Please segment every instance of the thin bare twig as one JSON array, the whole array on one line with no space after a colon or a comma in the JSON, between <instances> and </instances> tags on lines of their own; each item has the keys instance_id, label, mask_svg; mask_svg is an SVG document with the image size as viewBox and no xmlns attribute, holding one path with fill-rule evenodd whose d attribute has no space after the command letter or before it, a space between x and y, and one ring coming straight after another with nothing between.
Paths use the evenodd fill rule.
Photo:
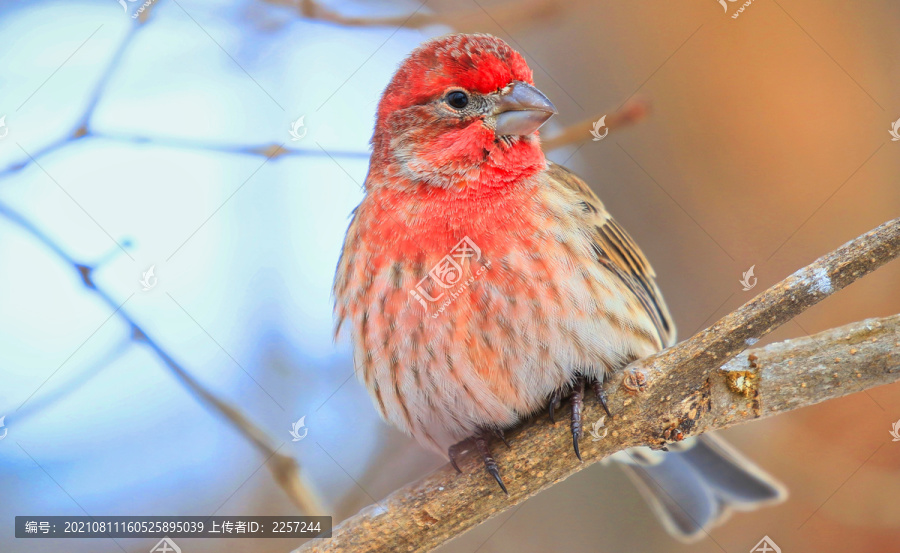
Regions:
<instances>
[{"instance_id":1,"label":"thin bare twig","mask_svg":"<svg viewBox=\"0 0 900 553\"><path fill-rule=\"evenodd\" d=\"M105 291L97 286L92 277L93 267L78 262L28 219L4 204L0 203L0 216L17 225L69 265L88 289L114 310L116 314L130 327L132 340L146 344L157 355L194 397L220 415L256 447L265 458L269 459L267 464L274 477L284 491L300 510L309 514L319 514L325 512L318 497L302 474L296 460L289 456L279 453L274 441L259 427L247 418L239 409L219 398L200 383L154 340L143 329L123 306Z\"/></svg>"},{"instance_id":2,"label":"thin bare twig","mask_svg":"<svg viewBox=\"0 0 900 553\"><path fill-rule=\"evenodd\" d=\"M430 13L418 11L411 15L403 15L376 17L348 16L327 7L315 0L262 0L267 3L292 8L302 17L343 26L381 26L417 29L433 25L445 25L462 31L472 26L467 23L473 19L481 19L486 16L480 8L473 10L459 10L447 13ZM559 12L562 6L558 0L529 0L522 2L512 2L493 8L494 17L503 21L506 28L514 28L525 25L533 25L535 21L543 21Z\"/></svg>"},{"instance_id":3,"label":"thin bare twig","mask_svg":"<svg viewBox=\"0 0 900 553\"><path fill-rule=\"evenodd\" d=\"M132 344L130 339L123 339L100 357L93 360L61 384L57 385L53 390L23 404L16 411L14 416L17 423L20 424L25 420L56 404L77 391L88 382L97 374L114 362L128 350Z\"/></svg>"},{"instance_id":4,"label":"thin bare twig","mask_svg":"<svg viewBox=\"0 0 900 553\"><path fill-rule=\"evenodd\" d=\"M714 325L682 343L633 364L613 376L609 384L611 410L617 415L606 424L609 430L606 440L581 442L582 464L572 455L570 434L542 418L527 423L510 435L512 448L495 450L510 492L506 497L484 472L479 459L467 455L462 461L463 475L457 475L447 466L403 488L340 524L330 540L311 540L297 552L357 551L368 552L391 550L397 542L414 545L409 551L428 551L615 452L642 444L661 449L670 441L795 409L900 379L900 316L857 323L812 337L771 345L734 358L759 338L807 308L900 255L900 218L889 222L848 243L778 283ZM583 413L587 421L602 414L597 405L589 403Z\"/></svg>"},{"instance_id":5,"label":"thin bare twig","mask_svg":"<svg viewBox=\"0 0 900 553\"><path fill-rule=\"evenodd\" d=\"M567 127L542 139L541 141L543 148L547 151L592 140L591 131L596 121L600 120L605 114L599 114L593 117L585 119ZM613 132L625 128L641 121L647 116L650 110L650 102L643 99L630 99L619 109L606 115L605 125L600 125L600 134L605 137L604 131Z\"/></svg>"}]
</instances>

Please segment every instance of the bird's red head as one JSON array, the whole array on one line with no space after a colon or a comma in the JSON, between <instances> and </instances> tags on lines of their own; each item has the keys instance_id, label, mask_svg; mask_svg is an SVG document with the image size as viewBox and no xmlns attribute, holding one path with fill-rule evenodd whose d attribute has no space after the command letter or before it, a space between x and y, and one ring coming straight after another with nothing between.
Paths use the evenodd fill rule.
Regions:
<instances>
[{"instance_id":1,"label":"bird's red head","mask_svg":"<svg viewBox=\"0 0 900 553\"><path fill-rule=\"evenodd\" d=\"M533 86L532 73L522 56L499 38L482 34L454 34L431 40L412 52L396 73L384 93L378 108L376 128L372 141L374 150L368 186L393 183L397 186L418 186L422 184L443 187L503 186L530 176L544 168L546 163L537 136L537 129L556 112L552 103Z\"/></svg>"}]
</instances>

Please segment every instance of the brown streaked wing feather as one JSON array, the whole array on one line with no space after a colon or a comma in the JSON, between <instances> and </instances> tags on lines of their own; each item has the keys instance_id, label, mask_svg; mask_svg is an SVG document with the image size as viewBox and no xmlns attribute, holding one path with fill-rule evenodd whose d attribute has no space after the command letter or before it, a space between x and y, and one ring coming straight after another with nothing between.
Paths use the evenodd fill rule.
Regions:
<instances>
[{"instance_id":1,"label":"brown streaked wing feather","mask_svg":"<svg viewBox=\"0 0 900 553\"><path fill-rule=\"evenodd\" d=\"M612 218L599 199L583 180L566 168L551 162L546 176L578 194L578 205L584 213L585 224L591 227L584 230L594 237L594 249L599 263L616 274L634 294L656 326L663 347L668 347L675 342L675 328L660 291L655 282L655 272L637 245L622 227Z\"/></svg>"}]
</instances>

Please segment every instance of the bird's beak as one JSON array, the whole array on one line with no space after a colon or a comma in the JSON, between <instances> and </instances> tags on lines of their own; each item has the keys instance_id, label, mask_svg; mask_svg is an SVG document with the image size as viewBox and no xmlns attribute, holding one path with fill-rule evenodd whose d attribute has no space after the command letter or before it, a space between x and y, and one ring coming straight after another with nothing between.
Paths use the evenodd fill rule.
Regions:
<instances>
[{"instance_id":1,"label":"bird's beak","mask_svg":"<svg viewBox=\"0 0 900 553\"><path fill-rule=\"evenodd\" d=\"M493 112L496 118L495 135L528 135L536 131L553 115L557 113L555 106L543 93L533 86L521 81L514 81L507 89L498 95L498 101Z\"/></svg>"}]
</instances>

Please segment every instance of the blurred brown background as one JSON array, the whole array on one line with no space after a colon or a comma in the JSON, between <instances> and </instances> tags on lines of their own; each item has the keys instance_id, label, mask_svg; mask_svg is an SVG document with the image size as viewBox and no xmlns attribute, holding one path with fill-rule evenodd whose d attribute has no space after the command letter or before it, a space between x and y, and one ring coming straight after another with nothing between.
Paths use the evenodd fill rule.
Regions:
<instances>
[{"instance_id":1,"label":"blurred brown background","mask_svg":"<svg viewBox=\"0 0 900 553\"><path fill-rule=\"evenodd\" d=\"M538 85L559 106L562 125L615 107L636 92L653 103L647 120L595 142L587 141L567 163L589 182L654 263L682 339L749 300L756 293L846 241L900 214L900 143L890 142L889 128L900 115L900 4L888 1L853 2L790 0L755 0L736 20L730 17L742 3L728 4L727 15L716 1L683 3L570 2L555 21L515 34L514 40L548 71L532 64ZM622 474L613 467L589 469L446 546L442 551L518 552L557 551L747 552L766 534L786 552L900 551L900 444L889 444L871 456L889 438L888 429L900 416L900 386L893 385L727 431L722 434L787 484L791 495L787 503L752 514L738 514L699 544L681 545L666 536ZM767 341L801 336L869 317L900 312L900 264L894 263L827 300L772 334ZM758 287L745 293L737 280L754 264ZM499 20L483 29L506 38ZM572 150L553 152L550 157L561 163Z\"/></svg>"}]
</instances>

